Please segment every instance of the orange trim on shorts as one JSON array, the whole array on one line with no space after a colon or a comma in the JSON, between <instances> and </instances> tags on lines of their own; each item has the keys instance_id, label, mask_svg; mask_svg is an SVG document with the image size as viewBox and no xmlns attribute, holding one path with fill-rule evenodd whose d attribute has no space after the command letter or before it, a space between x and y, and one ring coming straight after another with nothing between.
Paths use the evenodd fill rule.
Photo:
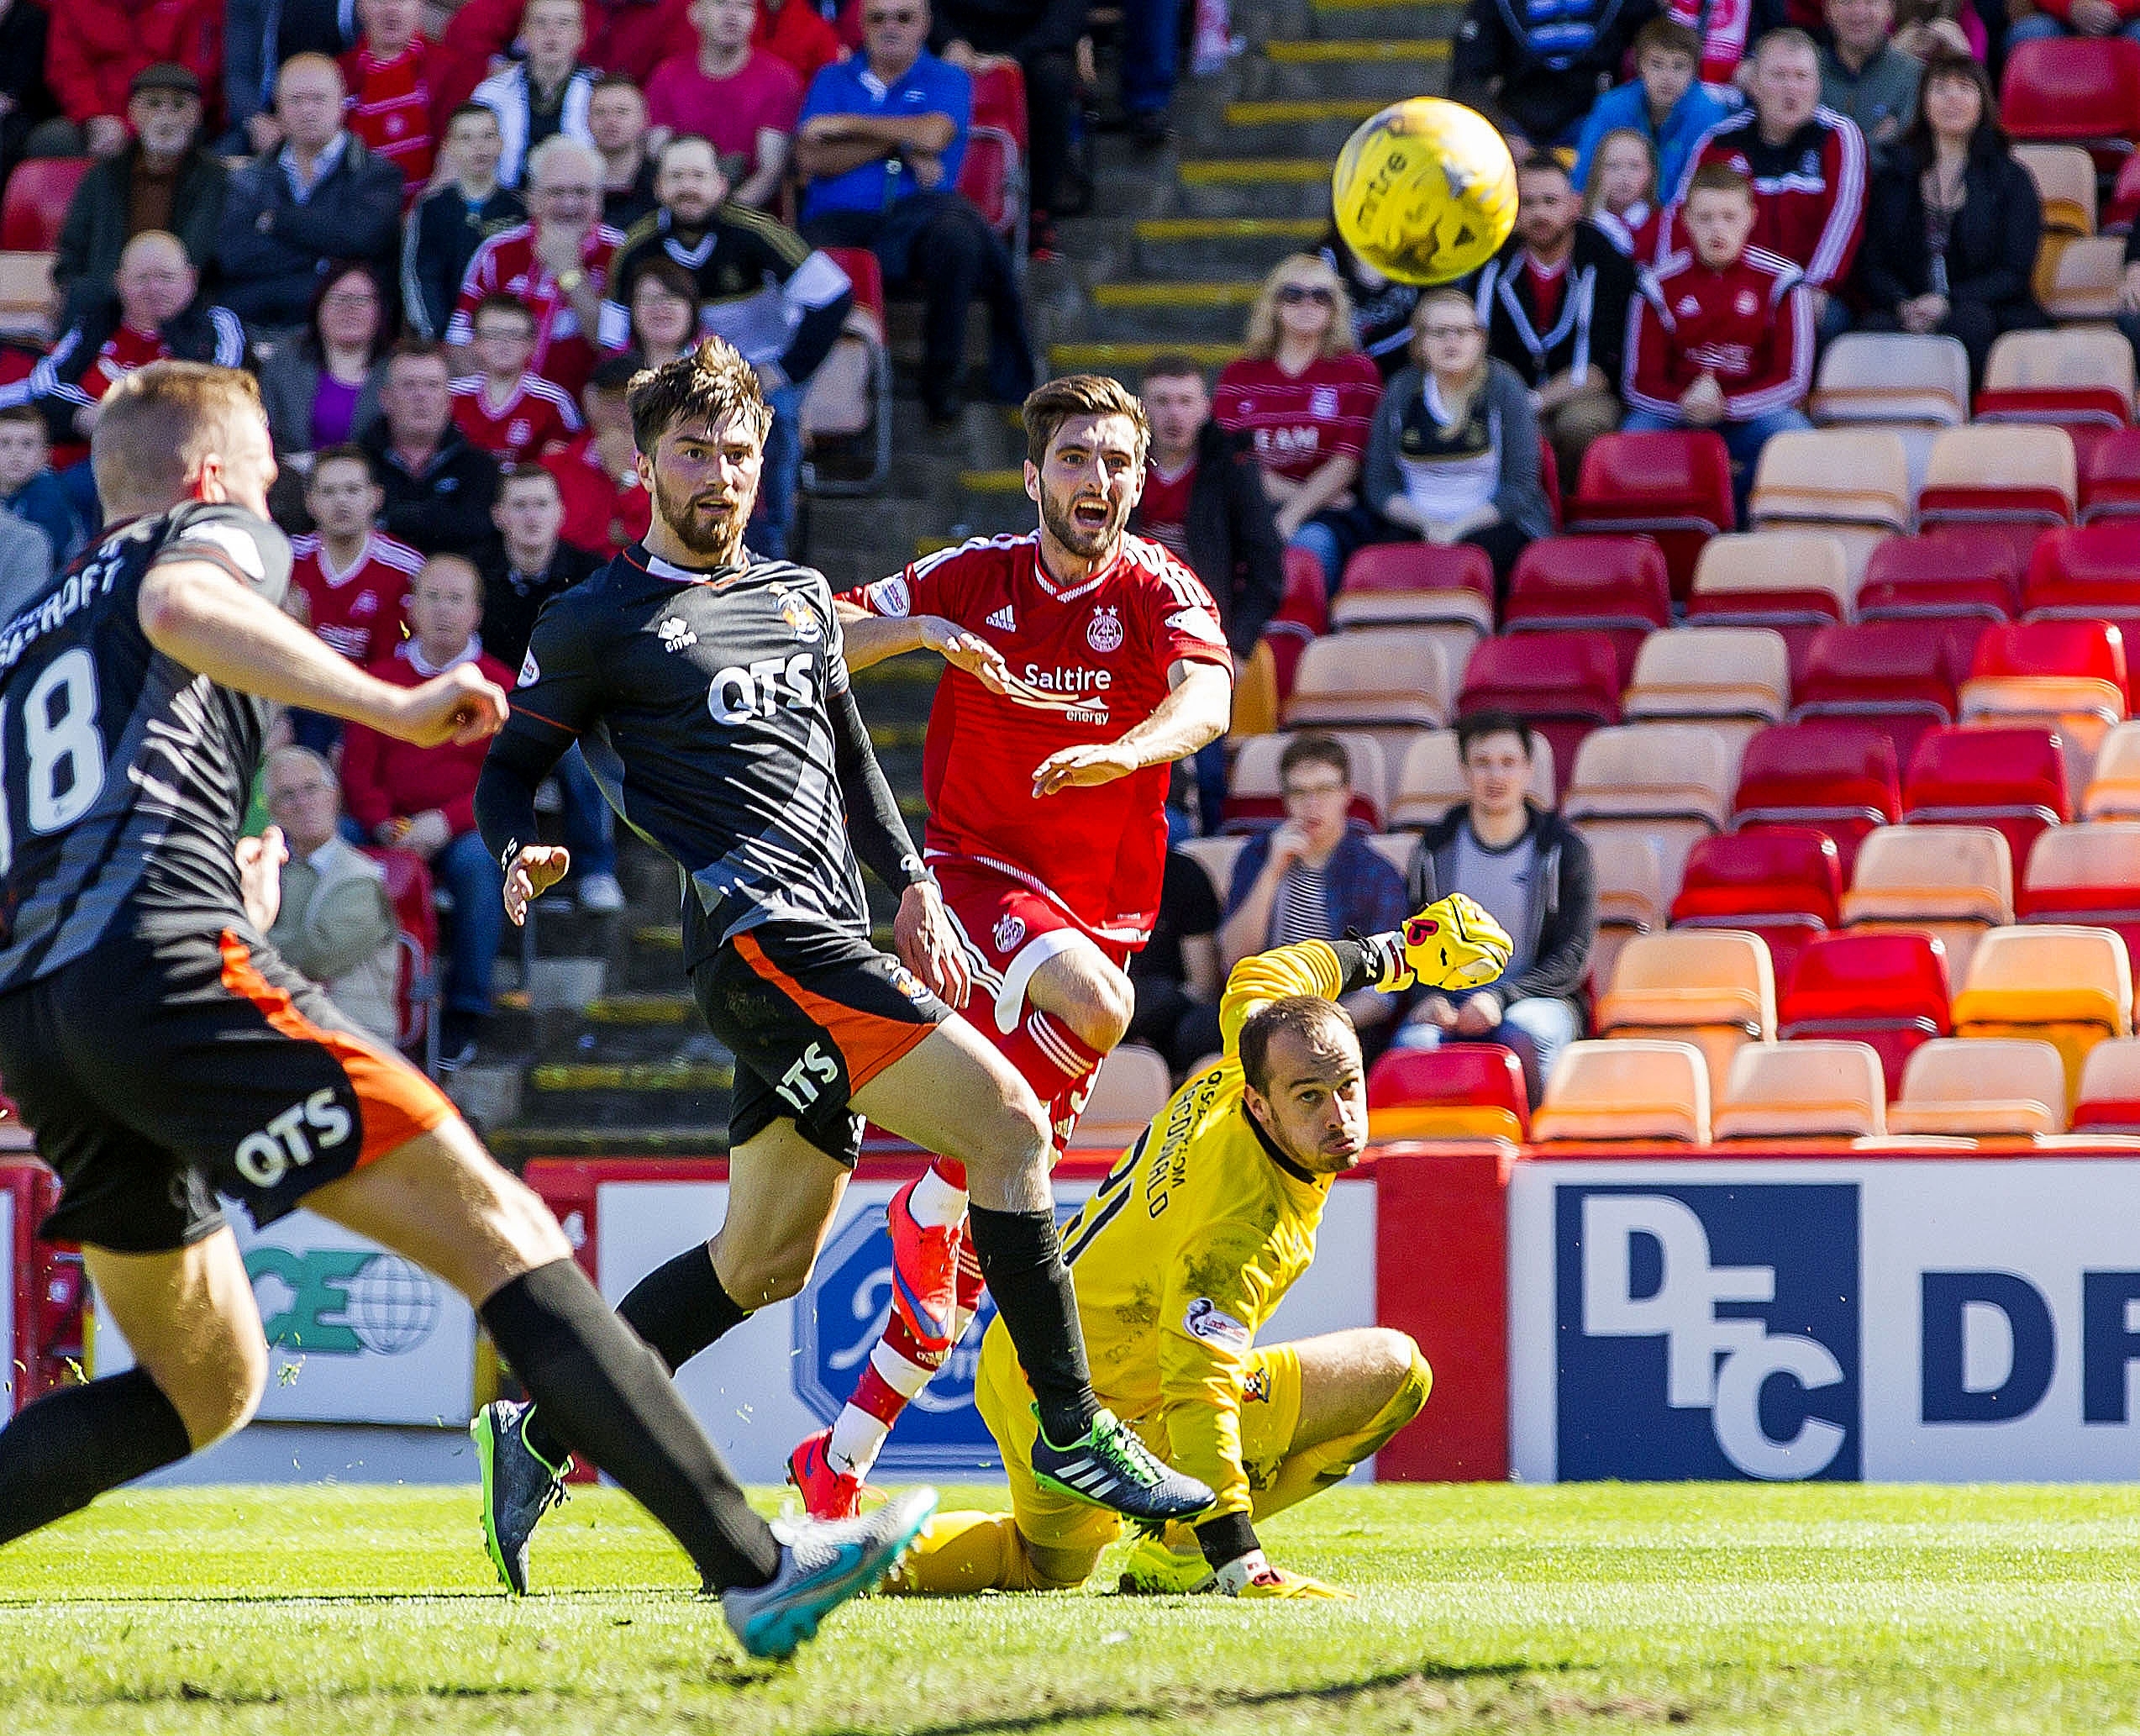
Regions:
<instances>
[{"instance_id":1,"label":"orange trim on shorts","mask_svg":"<svg viewBox=\"0 0 2140 1736\"><path fill-rule=\"evenodd\" d=\"M233 930L225 928L220 939L222 987L253 1004L272 1028L290 1038L312 1042L327 1049L341 1065L358 1100L362 1134L357 1167L365 1165L421 1134L432 1131L456 1113L453 1105L433 1082L405 1061L381 1052L350 1034L316 1025L297 1007L287 992L268 982L253 962L247 943Z\"/></svg>"},{"instance_id":2,"label":"orange trim on shorts","mask_svg":"<svg viewBox=\"0 0 2140 1736\"><path fill-rule=\"evenodd\" d=\"M856 1092L925 1039L936 1027L930 1022L911 1023L863 1011L811 992L792 979L769 958L748 931L736 937L733 945L755 973L777 987L828 1032L846 1061L850 1093Z\"/></svg>"}]
</instances>

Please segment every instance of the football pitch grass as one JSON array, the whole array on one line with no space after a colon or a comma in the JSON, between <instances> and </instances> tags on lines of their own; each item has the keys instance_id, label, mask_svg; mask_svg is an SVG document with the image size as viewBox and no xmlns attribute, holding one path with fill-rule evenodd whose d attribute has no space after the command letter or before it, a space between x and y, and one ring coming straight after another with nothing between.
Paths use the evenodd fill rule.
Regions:
<instances>
[{"instance_id":1,"label":"football pitch grass","mask_svg":"<svg viewBox=\"0 0 2140 1736\"><path fill-rule=\"evenodd\" d=\"M481 1552L472 1491L329 1487L154 1491L120 1496L0 1554L0 1732L539 1733L902 1733L979 1736L1034 1732L1368 1733L1675 1728L1701 1732L2090 1732L2140 1729L2140 1488L1612 1486L1344 1488L1268 1525L1273 1557L1356 1589L1355 1603L1308 1605L1112 1597L1112 1555L1089 1593L937 1601L870 1599L842 1610L791 1666L744 1660L681 1558L633 1504L611 1491L585 1491L546 1521L536 1544L540 1596L508 1602ZM946 1506L986 1504L984 1490L946 1491Z\"/></svg>"}]
</instances>

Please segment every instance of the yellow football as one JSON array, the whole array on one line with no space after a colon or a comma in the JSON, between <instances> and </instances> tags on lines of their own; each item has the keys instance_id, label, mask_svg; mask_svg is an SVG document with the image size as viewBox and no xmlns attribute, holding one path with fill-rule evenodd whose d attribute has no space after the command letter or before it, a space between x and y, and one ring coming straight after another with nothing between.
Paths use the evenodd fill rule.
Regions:
<instances>
[{"instance_id":1,"label":"yellow football","mask_svg":"<svg viewBox=\"0 0 2140 1736\"><path fill-rule=\"evenodd\" d=\"M1359 127L1339 153L1333 175L1332 192L1337 225L1346 243L1364 262L1392 280L1424 287L1449 282L1476 269L1496 252L1514 228L1517 199L1516 169L1510 151L1493 124L1476 111L1445 98L1422 97L1391 104Z\"/></svg>"}]
</instances>

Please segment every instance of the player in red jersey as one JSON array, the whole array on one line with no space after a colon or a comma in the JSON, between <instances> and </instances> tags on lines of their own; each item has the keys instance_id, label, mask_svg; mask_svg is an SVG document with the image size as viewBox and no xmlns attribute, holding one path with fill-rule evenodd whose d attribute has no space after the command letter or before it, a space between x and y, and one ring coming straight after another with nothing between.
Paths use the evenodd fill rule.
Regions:
<instances>
[{"instance_id":1,"label":"player in red jersey","mask_svg":"<svg viewBox=\"0 0 2140 1736\"><path fill-rule=\"evenodd\" d=\"M373 528L384 498L366 453L353 445L326 448L316 456L305 499L317 529L292 539L292 610L331 647L361 667L394 651L404 635L407 599L423 557L414 550Z\"/></svg>"},{"instance_id":2,"label":"player in red jersey","mask_svg":"<svg viewBox=\"0 0 2140 1736\"><path fill-rule=\"evenodd\" d=\"M1230 713L1233 662L1211 598L1201 581L1159 545L1123 531L1144 486L1149 429L1140 402L1116 381L1086 374L1049 382L1026 401L1026 489L1040 509L1035 533L972 540L842 599L851 668L925 646L948 658L928 726L923 779L929 811L924 850L965 950L975 992L973 1019L1049 1106L1058 1152L1075 1125L1094 1071L1126 1030L1134 1000L1123 966L1151 934L1164 875L1168 767L1223 733ZM893 1314L838 1423L797 1446L790 1469L812 1513L854 1512L862 1482L894 1419L941 1365L979 1307L980 1274L964 1249L965 1176L943 1160L892 1199Z\"/></svg>"}]
</instances>

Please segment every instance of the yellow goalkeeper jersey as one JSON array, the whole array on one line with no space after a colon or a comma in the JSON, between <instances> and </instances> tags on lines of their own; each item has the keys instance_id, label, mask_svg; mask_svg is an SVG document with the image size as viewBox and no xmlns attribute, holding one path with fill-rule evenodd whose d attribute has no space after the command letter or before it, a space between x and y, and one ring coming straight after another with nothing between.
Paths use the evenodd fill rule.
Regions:
<instances>
[{"instance_id":1,"label":"yellow goalkeeper jersey","mask_svg":"<svg viewBox=\"0 0 2140 1736\"><path fill-rule=\"evenodd\" d=\"M1063 1235L1099 1400L1138 1428L1175 1468L1207 1483L1218 1496L1210 1516L1249 1511L1249 1486L1242 1463L1239 1414L1254 1338L1293 1283L1309 1268L1330 1181L1292 1165L1260 1133L1246 1110L1237 1042L1242 1025L1261 1005L1294 994L1337 999L1343 986L1338 956L1325 942L1291 944L1242 960L1231 972L1221 1004L1223 1060L1186 1082L1158 1118L1126 1153ZM988 1332L998 1356L1012 1351L1000 1319Z\"/></svg>"}]
</instances>

